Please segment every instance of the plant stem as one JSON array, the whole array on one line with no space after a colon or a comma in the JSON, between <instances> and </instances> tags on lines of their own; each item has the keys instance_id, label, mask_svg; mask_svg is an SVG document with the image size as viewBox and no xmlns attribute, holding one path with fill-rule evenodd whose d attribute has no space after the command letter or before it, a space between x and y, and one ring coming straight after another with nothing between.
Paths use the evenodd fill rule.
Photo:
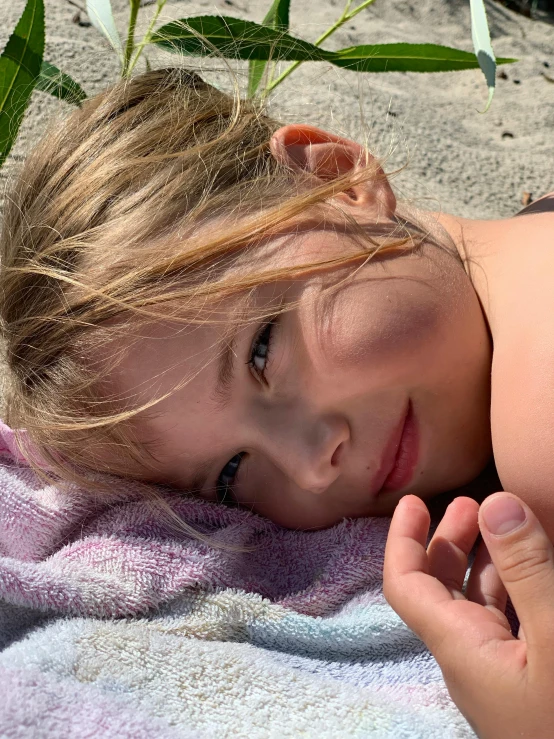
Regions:
<instances>
[{"instance_id":1,"label":"plant stem","mask_svg":"<svg viewBox=\"0 0 554 739\"><path fill-rule=\"evenodd\" d=\"M122 78L129 76L130 71L129 67L134 47L134 37L136 22L140 5L140 0L130 0L130 8L131 8L128 32L124 56L122 72L121 74Z\"/></svg>"},{"instance_id":2,"label":"plant stem","mask_svg":"<svg viewBox=\"0 0 554 739\"><path fill-rule=\"evenodd\" d=\"M167 0L157 0L157 5L147 30L141 41L137 44L135 54L129 66L128 74L130 75L140 56L144 47L149 43L152 34L153 28Z\"/></svg>"},{"instance_id":3,"label":"plant stem","mask_svg":"<svg viewBox=\"0 0 554 739\"><path fill-rule=\"evenodd\" d=\"M352 19L356 15L374 2L376 0L366 0L349 13L352 0L348 0L340 18L317 39L313 44L317 47L345 23ZM264 92L264 96L270 92L295 70L303 61L296 61L289 66L278 78L268 84Z\"/></svg>"},{"instance_id":4,"label":"plant stem","mask_svg":"<svg viewBox=\"0 0 554 739\"><path fill-rule=\"evenodd\" d=\"M261 100L264 101L268 94L271 88L272 81L276 70L277 63L271 60L268 64L268 71L266 85L261 94Z\"/></svg>"}]
</instances>

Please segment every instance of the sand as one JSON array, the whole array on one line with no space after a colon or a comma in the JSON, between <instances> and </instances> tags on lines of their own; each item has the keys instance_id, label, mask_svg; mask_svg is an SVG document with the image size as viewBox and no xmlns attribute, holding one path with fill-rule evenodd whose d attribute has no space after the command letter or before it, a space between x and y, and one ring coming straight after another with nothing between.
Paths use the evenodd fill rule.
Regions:
<instances>
[{"instance_id":1,"label":"sand","mask_svg":"<svg viewBox=\"0 0 554 739\"><path fill-rule=\"evenodd\" d=\"M366 142L379 157L388 155L387 170L407 165L393 180L399 195L416 201L422 206L470 217L505 217L519 210L525 191L535 198L554 189L554 81L554 38L554 24L543 11L540 20L531 20L491 1L486 3L495 55L518 57L518 63L498 68L503 71L489 112L481 115L486 99L486 87L480 70L434 74L359 74L338 69L327 63L304 64L278 89L270 102L270 112L283 120L315 123ZM468 0L376 0L374 5L362 12L324 44L330 49L363 43L411 41L441 43L472 51ZM45 57L78 80L90 96L118 79L119 67L114 53L94 27L75 23L76 7L67 0L46 0L47 43ZM69 112L72 107L36 90L16 145L0 175L0 192L54 112ZM220 13L262 21L270 0L196 0L192 2L167 2L162 17L164 21L204 13ZM292 0L291 31L312 41L341 13L342 3L332 0ZM23 8L24 0L1 0L0 45L4 45ZM128 0L111 0L119 31L126 32ZM153 67L177 63L179 58L153 48L148 54ZM142 7L139 30L145 26L155 6ZM245 81L245 64L233 64L240 80ZM206 69L206 62L191 60L189 65ZM87 20L86 13L80 13L81 22Z\"/></svg>"}]
</instances>

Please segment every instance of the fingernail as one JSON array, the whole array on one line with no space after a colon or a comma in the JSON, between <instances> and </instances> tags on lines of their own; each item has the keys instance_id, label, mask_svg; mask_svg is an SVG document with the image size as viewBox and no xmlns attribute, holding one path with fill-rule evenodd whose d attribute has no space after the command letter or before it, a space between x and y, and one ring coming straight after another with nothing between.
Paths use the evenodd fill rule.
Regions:
<instances>
[{"instance_id":1,"label":"fingernail","mask_svg":"<svg viewBox=\"0 0 554 739\"><path fill-rule=\"evenodd\" d=\"M513 531L521 525L526 519L525 511L518 501L513 498L507 497L499 497L484 506L483 511L483 518L490 533L500 536Z\"/></svg>"}]
</instances>

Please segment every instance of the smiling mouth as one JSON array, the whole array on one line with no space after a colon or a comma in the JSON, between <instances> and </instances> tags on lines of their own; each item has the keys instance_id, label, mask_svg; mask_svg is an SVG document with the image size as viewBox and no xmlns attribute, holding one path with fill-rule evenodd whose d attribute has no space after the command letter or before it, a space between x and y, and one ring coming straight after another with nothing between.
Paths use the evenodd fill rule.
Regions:
<instances>
[{"instance_id":1,"label":"smiling mouth","mask_svg":"<svg viewBox=\"0 0 554 739\"><path fill-rule=\"evenodd\" d=\"M381 465L372 485L372 495L378 495L382 492L398 490L407 485L412 478L416 468L418 459L419 436L416 421L410 399L405 411L386 445Z\"/></svg>"},{"instance_id":2,"label":"smiling mouth","mask_svg":"<svg viewBox=\"0 0 554 739\"><path fill-rule=\"evenodd\" d=\"M419 437L418 428L411 401L410 400L405 418L400 439L393 462L392 467L383 484L380 492L390 492L400 490L408 485L411 481L413 477L417 466L419 453Z\"/></svg>"}]
</instances>

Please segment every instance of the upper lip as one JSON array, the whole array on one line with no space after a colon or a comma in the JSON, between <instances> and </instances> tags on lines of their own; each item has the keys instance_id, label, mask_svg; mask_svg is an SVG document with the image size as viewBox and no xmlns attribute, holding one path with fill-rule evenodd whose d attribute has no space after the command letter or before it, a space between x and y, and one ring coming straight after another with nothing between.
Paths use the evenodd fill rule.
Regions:
<instances>
[{"instance_id":1,"label":"upper lip","mask_svg":"<svg viewBox=\"0 0 554 739\"><path fill-rule=\"evenodd\" d=\"M406 420L410 406L409 401L399 421L395 426L385 446L382 454L380 466L371 484L371 495L378 493L381 489L385 481L392 470L395 463L398 450L401 441Z\"/></svg>"}]
</instances>

